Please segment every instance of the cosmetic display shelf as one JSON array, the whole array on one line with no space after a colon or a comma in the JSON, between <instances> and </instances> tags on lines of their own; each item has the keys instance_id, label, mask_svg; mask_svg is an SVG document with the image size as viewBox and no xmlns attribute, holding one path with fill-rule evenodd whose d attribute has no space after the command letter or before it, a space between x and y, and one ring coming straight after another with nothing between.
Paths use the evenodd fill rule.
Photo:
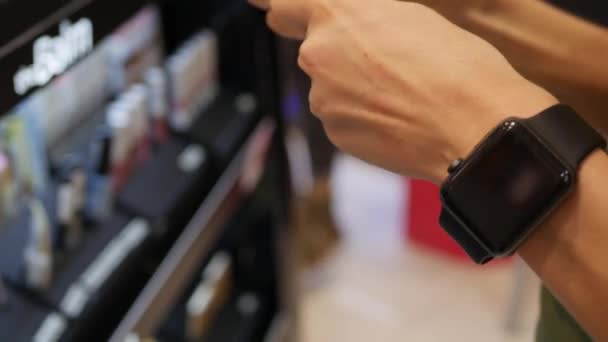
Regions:
<instances>
[{"instance_id":1,"label":"cosmetic display shelf","mask_svg":"<svg viewBox=\"0 0 608 342\"><path fill-rule=\"evenodd\" d=\"M110 341L115 342L122 342L131 337L147 337L152 336L177 302L197 270L201 260L209 254L214 242L221 233L224 226L255 187L251 180L258 181L254 173L262 173L264 163L260 163L260 159L267 159L265 152L269 148L260 148L260 146L270 145L274 130L274 119L266 118L258 124L207 197L146 286L114 333Z\"/></svg>"}]
</instances>

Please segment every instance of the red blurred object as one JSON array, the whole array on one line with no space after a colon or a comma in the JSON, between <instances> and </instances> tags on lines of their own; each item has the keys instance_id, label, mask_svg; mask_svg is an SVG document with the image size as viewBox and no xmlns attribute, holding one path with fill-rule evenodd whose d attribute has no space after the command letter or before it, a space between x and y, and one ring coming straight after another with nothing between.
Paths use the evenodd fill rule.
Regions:
<instances>
[{"instance_id":1,"label":"red blurred object","mask_svg":"<svg viewBox=\"0 0 608 342\"><path fill-rule=\"evenodd\" d=\"M438 186L428 182L419 180L409 180L409 191L410 197L408 202L406 225L405 229L409 240L413 243L420 245L442 254L465 261L471 261L466 254L457 243L453 241L449 235L440 227L438 221L441 209Z\"/></svg>"}]
</instances>

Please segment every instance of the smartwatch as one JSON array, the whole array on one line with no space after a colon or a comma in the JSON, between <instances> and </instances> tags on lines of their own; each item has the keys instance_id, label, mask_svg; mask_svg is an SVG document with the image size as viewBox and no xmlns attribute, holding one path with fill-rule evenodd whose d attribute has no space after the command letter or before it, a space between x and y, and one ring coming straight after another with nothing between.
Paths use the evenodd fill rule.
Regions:
<instances>
[{"instance_id":1,"label":"smartwatch","mask_svg":"<svg viewBox=\"0 0 608 342\"><path fill-rule=\"evenodd\" d=\"M582 161L595 150L606 147L605 139L566 105L556 105L529 119L509 118L497 126L473 151L467 158L454 161L449 169L449 176L443 184L440 193L442 205L440 224L463 248L476 263L484 264L495 258L511 255L545 218L569 195L576 183L577 170Z\"/></svg>"}]
</instances>

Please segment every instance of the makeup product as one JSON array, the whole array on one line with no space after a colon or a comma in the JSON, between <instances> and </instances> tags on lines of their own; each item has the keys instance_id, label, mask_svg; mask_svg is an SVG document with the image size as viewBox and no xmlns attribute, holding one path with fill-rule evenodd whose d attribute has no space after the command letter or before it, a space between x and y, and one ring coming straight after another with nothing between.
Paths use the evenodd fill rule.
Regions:
<instances>
[{"instance_id":1,"label":"makeup product","mask_svg":"<svg viewBox=\"0 0 608 342\"><path fill-rule=\"evenodd\" d=\"M172 111L169 121L172 127L179 131L187 130L192 120L189 116L188 107L189 100L187 96L186 77L186 70L187 56L181 55L175 55L170 57L167 63L167 68L170 74L171 86L173 98Z\"/></svg>"},{"instance_id":2,"label":"makeup product","mask_svg":"<svg viewBox=\"0 0 608 342\"><path fill-rule=\"evenodd\" d=\"M87 177L83 164L78 157L71 155L64 159L63 165L63 169L60 174L56 200L57 216L60 238L59 243L59 247L67 250L73 250L78 247L82 238L83 221L85 216Z\"/></svg>"},{"instance_id":3,"label":"makeup product","mask_svg":"<svg viewBox=\"0 0 608 342\"><path fill-rule=\"evenodd\" d=\"M151 136L155 145L160 145L166 142L169 137L169 133L167 117L169 108L168 101L168 80L165 72L161 67L156 67L148 70L145 75L145 82L148 88L148 104L151 126Z\"/></svg>"},{"instance_id":4,"label":"makeup product","mask_svg":"<svg viewBox=\"0 0 608 342\"><path fill-rule=\"evenodd\" d=\"M59 237L58 242L58 249L72 250L77 246L81 235L78 227L76 223L74 200L74 193L73 186L70 179L66 175L62 175L58 185L56 203L57 208L58 230Z\"/></svg>"},{"instance_id":5,"label":"makeup product","mask_svg":"<svg viewBox=\"0 0 608 342\"><path fill-rule=\"evenodd\" d=\"M139 165L146 161L150 157L151 151L149 136L150 125L149 121L148 104L148 91L146 87L140 84L131 87L124 97L128 104L133 128L133 135L135 140L134 145L134 156L137 164Z\"/></svg>"},{"instance_id":6,"label":"makeup product","mask_svg":"<svg viewBox=\"0 0 608 342\"><path fill-rule=\"evenodd\" d=\"M218 62L217 51L217 37L212 31L203 31L193 37L177 50L176 54L169 58L167 67L171 81L171 88L174 100L170 122L175 129L181 131L188 129L192 123L211 103L217 96L219 92L219 85L217 77Z\"/></svg>"},{"instance_id":7,"label":"makeup product","mask_svg":"<svg viewBox=\"0 0 608 342\"><path fill-rule=\"evenodd\" d=\"M86 196L88 179L87 173L81 162L72 169L70 175L70 179L73 189L73 194L74 210L77 217L80 222L85 215L87 195Z\"/></svg>"},{"instance_id":8,"label":"makeup product","mask_svg":"<svg viewBox=\"0 0 608 342\"><path fill-rule=\"evenodd\" d=\"M133 124L130 114L131 108L128 102L123 99L121 99L109 106L107 114L107 122L112 131L111 148L111 159L112 189L114 193L118 193L125 183L134 164L134 160L131 157L135 141L133 130Z\"/></svg>"},{"instance_id":9,"label":"makeup product","mask_svg":"<svg viewBox=\"0 0 608 342\"><path fill-rule=\"evenodd\" d=\"M10 130L11 138L15 154L17 171L26 191L40 195L44 194L48 186L49 170L47 162L45 134L41 126L40 118L43 116L44 110L39 97L33 96L18 106L16 110L17 115L14 118L13 125Z\"/></svg>"},{"instance_id":10,"label":"makeup product","mask_svg":"<svg viewBox=\"0 0 608 342\"><path fill-rule=\"evenodd\" d=\"M197 37L196 67L198 80L195 91L197 95L195 109L196 117L210 105L219 93L218 70L218 44L217 35L211 31L206 30L200 33Z\"/></svg>"},{"instance_id":11,"label":"makeup product","mask_svg":"<svg viewBox=\"0 0 608 342\"><path fill-rule=\"evenodd\" d=\"M187 303L186 308L186 335L188 340L193 341L200 340L205 337L209 329L216 317L219 311L225 304L230 294L232 287L232 262L230 256L224 252L220 252L213 257L204 271L200 283Z\"/></svg>"},{"instance_id":12,"label":"makeup product","mask_svg":"<svg viewBox=\"0 0 608 342\"><path fill-rule=\"evenodd\" d=\"M113 136L110 128L106 126L102 126L97 130L95 138L91 147L91 157L87 191L87 201L86 206L87 218L95 223L100 223L110 215L112 211L112 193L111 168L112 140Z\"/></svg>"},{"instance_id":13,"label":"makeup product","mask_svg":"<svg viewBox=\"0 0 608 342\"><path fill-rule=\"evenodd\" d=\"M3 151L0 154L0 230L2 229L5 219L12 216L16 212L17 192L16 181L10 160L8 154Z\"/></svg>"},{"instance_id":14,"label":"makeup product","mask_svg":"<svg viewBox=\"0 0 608 342\"><path fill-rule=\"evenodd\" d=\"M30 233L29 240L24 252L24 266L25 282L28 287L35 290L45 290L49 288L52 280L53 256L51 236L51 228L48 216L46 210L40 200L33 198L29 202L30 210Z\"/></svg>"}]
</instances>

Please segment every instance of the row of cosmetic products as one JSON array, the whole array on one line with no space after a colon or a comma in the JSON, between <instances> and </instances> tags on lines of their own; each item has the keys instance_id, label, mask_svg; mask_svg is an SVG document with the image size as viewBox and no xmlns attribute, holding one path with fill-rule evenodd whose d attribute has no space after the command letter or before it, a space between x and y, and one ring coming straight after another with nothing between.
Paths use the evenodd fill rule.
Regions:
<instances>
[{"instance_id":1,"label":"row of cosmetic products","mask_svg":"<svg viewBox=\"0 0 608 342\"><path fill-rule=\"evenodd\" d=\"M195 35L180 47L173 55L168 58L166 66L170 78L173 100L170 121L173 128L178 131L184 131L188 129L198 116L217 96L219 92L218 69L218 43L216 34L211 31L206 30Z\"/></svg>"},{"instance_id":2,"label":"row of cosmetic products","mask_svg":"<svg viewBox=\"0 0 608 342\"><path fill-rule=\"evenodd\" d=\"M30 200L30 235L24 254L24 276L26 285L33 289L43 291L51 285L53 274L53 266L56 254L72 251L80 245L83 235L84 227L101 223L111 214L113 198L123 185L135 167L144 162L151 154L153 149L167 141L169 134L167 119L168 108L167 99L167 76L161 68L153 68L146 71L144 84L134 85L107 107L105 123L98 127L94 135L86 161L84 162L77 158L65 158L59 171L55 205L56 210L57 226L53 227L46 208L41 201L35 198Z\"/></svg>"}]
</instances>

